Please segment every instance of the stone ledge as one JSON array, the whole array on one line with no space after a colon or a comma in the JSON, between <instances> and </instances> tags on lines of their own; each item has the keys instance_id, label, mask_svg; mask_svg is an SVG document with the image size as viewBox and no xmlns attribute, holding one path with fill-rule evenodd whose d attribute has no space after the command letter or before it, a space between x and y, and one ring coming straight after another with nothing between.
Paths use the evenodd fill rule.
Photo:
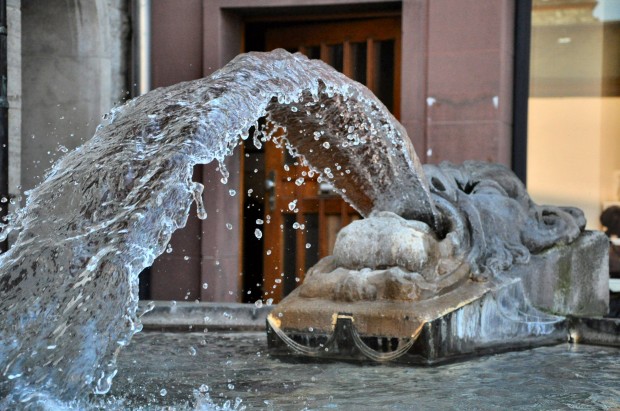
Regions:
<instances>
[{"instance_id":1,"label":"stone ledge","mask_svg":"<svg viewBox=\"0 0 620 411\"><path fill-rule=\"evenodd\" d=\"M267 316L274 306L267 306L257 307L253 304L226 303L185 302L157 301L140 301L138 312L143 312L149 304L153 304L155 308L141 317L144 330L187 331L201 331L205 329L216 331L264 331Z\"/></svg>"},{"instance_id":2,"label":"stone ledge","mask_svg":"<svg viewBox=\"0 0 620 411\"><path fill-rule=\"evenodd\" d=\"M580 317L576 317L568 316L569 342L580 344L599 345L620 347L620 318Z\"/></svg>"}]
</instances>

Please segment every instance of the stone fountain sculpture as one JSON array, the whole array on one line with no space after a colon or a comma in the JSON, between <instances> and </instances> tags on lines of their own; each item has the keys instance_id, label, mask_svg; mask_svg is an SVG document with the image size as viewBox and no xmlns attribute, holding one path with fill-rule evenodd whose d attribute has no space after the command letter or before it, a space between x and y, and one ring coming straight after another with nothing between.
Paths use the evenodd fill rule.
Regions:
<instances>
[{"instance_id":1,"label":"stone fountain sculpture","mask_svg":"<svg viewBox=\"0 0 620 411\"><path fill-rule=\"evenodd\" d=\"M280 303L268 317L268 339L273 354L295 353L307 356L381 361L394 360L411 363L435 363L465 356L558 343L567 339L566 316L604 316L608 311L607 239L602 233L584 230L586 221L581 210L570 207L539 206L532 201L520 180L506 167L496 164L470 161L460 165L445 163L421 167L411 146L403 152L409 153L411 167L390 170L401 179L413 181L411 192L402 192L402 187L386 187L387 202L376 201L369 209L362 204L351 203L367 213L367 218L353 222L339 232L332 255L323 259L308 271L303 284ZM394 163L384 159L375 160L383 171Z\"/></svg>"},{"instance_id":2,"label":"stone fountain sculpture","mask_svg":"<svg viewBox=\"0 0 620 411\"><path fill-rule=\"evenodd\" d=\"M407 209L407 204L396 204L394 210L372 211L366 219L356 221L339 231L332 256L323 259L308 271L305 282L273 310L268 319L269 341L273 354L292 352L309 356L382 361L391 360L418 363L433 363L469 355L557 343L567 339L565 315L602 316L608 311L607 239L600 232L584 231L585 220L581 210L567 207L538 206L529 197L523 185L511 171L501 165L477 162L467 162L459 166L448 163L426 166L411 177L422 181L415 194L429 207L409 220L396 212Z\"/></svg>"}]
</instances>

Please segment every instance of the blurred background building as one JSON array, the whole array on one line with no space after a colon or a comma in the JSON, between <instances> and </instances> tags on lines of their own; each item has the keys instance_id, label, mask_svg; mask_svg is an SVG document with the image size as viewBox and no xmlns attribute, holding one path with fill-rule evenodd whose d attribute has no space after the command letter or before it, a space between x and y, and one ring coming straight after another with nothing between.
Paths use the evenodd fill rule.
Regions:
<instances>
[{"instance_id":1,"label":"blurred background building","mask_svg":"<svg viewBox=\"0 0 620 411\"><path fill-rule=\"evenodd\" d=\"M422 162L479 160L499 162L512 168L526 183L534 200L540 203L575 205L584 209L590 228L599 228L598 217L603 208L620 200L620 0L166 0L5 0L8 19L9 193L15 197L39 183L50 166L60 155L92 137L102 114L126 99L151 89L208 76L241 52L283 48L323 60L373 90L404 125ZM316 184L298 192L285 183L299 170L292 159L272 148L257 149L246 143L227 163L231 176L227 186L221 185L214 164L196 168L195 177L206 185L205 202L210 217L202 222L191 215L186 228L174 234L171 253L163 254L143 276L143 298L218 301L254 301L260 298L279 298L295 287L307 268L331 250L337 229L358 216L326 187ZM257 222L269 218L280 229L267 231L261 240L253 235ZM300 211L294 215L278 205L286 196L298 198ZM291 230L293 223L304 224L304 230Z\"/></svg>"}]
</instances>

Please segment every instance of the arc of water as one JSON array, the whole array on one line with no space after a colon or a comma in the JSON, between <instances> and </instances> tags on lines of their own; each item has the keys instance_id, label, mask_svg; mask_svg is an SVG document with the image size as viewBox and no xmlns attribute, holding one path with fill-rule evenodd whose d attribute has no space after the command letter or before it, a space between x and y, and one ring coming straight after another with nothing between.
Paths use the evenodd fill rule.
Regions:
<instances>
[{"instance_id":1,"label":"arc of water","mask_svg":"<svg viewBox=\"0 0 620 411\"><path fill-rule=\"evenodd\" d=\"M356 83L356 87L348 87L346 93L315 101L307 92L302 94L299 102L286 106L274 101L267 107L269 118L276 123L286 125L286 139L290 147L329 180L340 194L365 217L373 211L391 211L405 218L423 221L433 227L437 224L437 214L421 164L404 128L365 87ZM329 90L322 83L318 92L330 94Z\"/></svg>"},{"instance_id":2,"label":"arc of water","mask_svg":"<svg viewBox=\"0 0 620 411\"><path fill-rule=\"evenodd\" d=\"M0 258L0 392L5 397L0 407L25 398L34 390L46 390L64 401L93 391L106 392L116 371L115 360L118 351L141 327L137 312L138 274L163 252L173 232L186 224L190 206L200 189L192 180L193 165L217 161L221 163L262 115L287 128L287 141L335 186L364 216L373 210L390 210L408 218L416 218L435 226L436 212L424 174L404 129L370 91L322 63L280 50L271 53L242 55L208 78L155 90L111 111L90 141L63 157L48 173L44 182L29 193L25 207L16 214L4 235L12 230L18 233L14 246Z\"/></svg>"}]
</instances>

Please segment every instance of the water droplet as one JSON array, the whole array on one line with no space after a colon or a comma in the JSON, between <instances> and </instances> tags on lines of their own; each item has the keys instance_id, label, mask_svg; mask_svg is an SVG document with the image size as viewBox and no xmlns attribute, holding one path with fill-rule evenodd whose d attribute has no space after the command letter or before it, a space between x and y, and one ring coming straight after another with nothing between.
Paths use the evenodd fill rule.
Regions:
<instances>
[{"instance_id":1,"label":"water droplet","mask_svg":"<svg viewBox=\"0 0 620 411\"><path fill-rule=\"evenodd\" d=\"M256 222L257 225L261 225L265 222L261 219L257 219Z\"/></svg>"},{"instance_id":2,"label":"water droplet","mask_svg":"<svg viewBox=\"0 0 620 411\"><path fill-rule=\"evenodd\" d=\"M291 109L292 112L297 112L298 110L299 109L295 106L292 106Z\"/></svg>"},{"instance_id":3,"label":"water droplet","mask_svg":"<svg viewBox=\"0 0 620 411\"><path fill-rule=\"evenodd\" d=\"M168 244L166 249L166 253L172 253L173 249L171 245L169 244Z\"/></svg>"},{"instance_id":4,"label":"water droplet","mask_svg":"<svg viewBox=\"0 0 620 411\"><path fill-rule=\"evenodd\" d=\"M260 308L264 305L263 304L262 300L257 300L254 305L258 308Z\"/></svg>"},{"instance_id":5,"label":"water droplet","mask_svg":"<svg viewBox=\"0 0 620 411\"><path fill-rule=\"evenodd\" d=\"M144 312L145 313L152 311L155 307L155 302L153 301L149 301L146 306Z\"/></svg>"},{"instance_id":6,"label":"water droplet","mask_svg":"<svg viewBox=\"0 0 620 411\"><path fill-rule=\"evenodd\" d=\"M197 350L192 346L190 346L188 350L190 356L196 356L197 352Z\"/></svg>"},{"instance_id":7,"label":"water droplet","mask_svg":"<svg viewBox=\"0 0 620 411\"><path fill-rule=\"evenodd\" d=\"M292 229L298 229L300 228L300 224L298 222L294 222L296 223L293 223L292 227L294 228Z\"/></svg>"},{"instance_id":8,"label":"water droplet","mask_svg":"<svg viewBox=\"0 0 620 411\"><path fill-rule=\"evenodd\" d=\"M229 195L231 196L235 196L236 194L236 190L232 189L229 190Z\"/></svg>"},{"instance_id":9,"label":"water droplet","mask_svg":"<svg viewBox=\"0 0 620 411\"><path fill-rule=\"evenodd\" d=\"M257 228L254 233L257 239L261 239L262 237L262 232L261 230Z\"/></svg>"},{"instance_id":10,"label":"water droplet","mask_svg":"<svg viewBox=\"0 0 620 411\"><path fill-rule=\"evenodd\" d=\"M272 253L272 251L271 250L267 250L266 253L266 255L271 255Z\"/></svg>"},{"instance_id":11,"label":"water droplet","mask_svg":"<svg viewBox=\"0 0 620 411\"><path fill-rule=\"evenodd\" d=\"M304 178L302 177L300 177L295 180L295 184L298 186L301 186L304 182Z\"/></svg>"},{"instance_id":12,"label":"water droplet","mask_svg":"<svg viewBox=\"0 0 620 411\"><path fill-rule=\"evenodd\" d=\"M233 229L233 225L230 223L226 223L226 227L228 230L232 230Z\"/></svg>"},{"instance_id":13,"label":"water droplet","mask_svg":"<svg viewBox=\"0 0 620 411\"><path fill-rule=\"evenodd\" d=\"M265 303L266 303L267 306L271 306L273 302L273 298L268 298L270 299L267 299Z\"/></svg>"},{"instance_id":14,"label":"water droplet","mask_svg":"<svg viewBox=\"0 0 620 411\"><path fill-rule=\"evenodd\" d=\"M329 142L325 142L321 145L325 148L328 149L330 148L330 146Z\"/></svg>"},{"instance_id":15,"label":"water droplet","mask_svg":"<svg viewBox=\"0 0 620 411\"><path fill-rule=\"evenodd\" d=\"M189 256L185 256L183 257L185 261L189 261L190 259L190 257Z\"/></svg>"},{"instance_id":16,"label":"water droplet","mask_svg":"<svg viewBox=\"0 0 620 411\"><path fill-rule=\"evenodd\" d=\"M207 288L208 290L208 282L207 284L206 282L202 284L202 288L206 290Z\"/></svg>"},{"instance_id":17,"label":"water droplet","mask_svg":"<svg viewBox=\"0 0 620 411\"><path fill-rule=\"evenodd\" d=\"M306 243L305 245L306 249L307 249L311 248L311 244L310 243Z\"/></svg>"},{"instance_id":18,"label":"water droplet","mask_svg":"<svg viewBox=\"0 0 620 411\"><path fill-rule=\"evenodd\" d=\"M248 189L247 193L249 197L253 192L253 189L249 188L251 189Z\"/></svg>"},{"instance_id":19,"label":"water droplet","mask_svg":"<svg viewBox=\"0 0 620 411\"><path fill-rule=\"evenodd\" d=\"M297 200L294 200L288 204L288 208L291 212L292 211L296 208Z\"/></svg>"}]
</instances>

